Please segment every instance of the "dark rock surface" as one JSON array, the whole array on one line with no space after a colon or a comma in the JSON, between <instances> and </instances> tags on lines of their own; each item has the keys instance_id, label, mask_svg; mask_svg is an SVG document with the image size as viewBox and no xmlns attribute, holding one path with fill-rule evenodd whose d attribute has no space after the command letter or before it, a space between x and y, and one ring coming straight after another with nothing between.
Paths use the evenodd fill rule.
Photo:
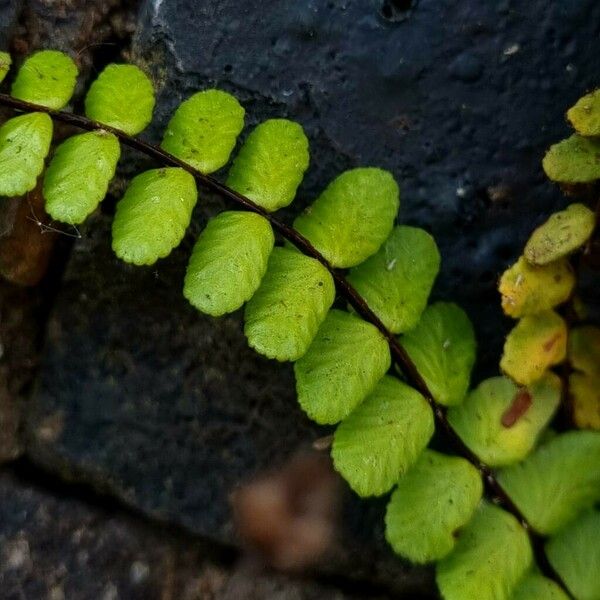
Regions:
<instances>
[{"instance_id":1,"label":"dark rock surface","mask_svg":"<svg viewBox=\"0 0 600 600\"><path fill-rule=\"evenodd\" d=\"M7 45L8 40L12 32L16 20L18 16L18 10L19 4L18 0L0 0L0 43L4 49Z\"/></svg>"},{"instance_id":2,"label":"dark rock surface","mask_svg":"<svg viewBox=\"0 0 600 600\"><path fill-rule=\"evenodd\" d=\"M393 171L403 189L400 221L430 228L441 248L443 264L435 295L460 302L472 314L482 348L479 374L496 372L502 337L509 324L502 319L495 283L497 276L518 253L533 226L565 200L541 174L540 161L546 147L567 133L563 110L584 91L599 83L598 60L600 5L592 0L574 2L421 0L405 15L393 0L334 0L327 2L149 0L143 4L132 57L153 73L160 92L156 121L147 136L158 138L169 114L183 98L202 86L217 85L235 93L246 106L249 124L270 116L288 116L303 123L311 140L312 166L297 203L301 208L341 169L360 164L380 165ZM108 215L93 218L76 244L49 325L40 379L27 417L28 456L48 470L114 494L152 516L177 522L192 532L226 542L234 541L228 499L230 492L253 473L283 461L293 450L325 433L308 422L295 403L291 369L262 359L246 347L239 314L216 321L196 314L180 295L183 273L194 235L221 203L203 195L190 236L174 254L151 269L135 269L119 263L111 253ZM360 502L349 497L338 544L320 571L371 580L409 598L432 588L428 570L408 568L387 549L382 535L384 502Z\"/></svg>"},{"instance_id":3,"label":"dark rock surface","mask_svg":"<svg viewBox=\"0 0 600 600\"><path fill-rule=\"evenodd\" d=\"M352 597L331 586L265 572L250 564L241 563L218 567L214 561L215 556L204 545L192 542L159 527L150 527L138 518L114 507L99 507L79 498L67 498L63 490L51 490L28 483L13 473L0 474L0 599L5 600L262 600L348 600ZM360 597L375 600L384 598L369 595Z\"/></svg>"}]
</instances>

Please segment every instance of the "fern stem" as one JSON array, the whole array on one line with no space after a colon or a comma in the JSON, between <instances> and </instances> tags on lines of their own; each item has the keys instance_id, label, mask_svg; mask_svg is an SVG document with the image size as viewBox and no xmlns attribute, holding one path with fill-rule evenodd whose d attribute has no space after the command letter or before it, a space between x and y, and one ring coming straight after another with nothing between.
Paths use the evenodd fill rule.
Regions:
<instances>
[{"instance_id":1,"label":"fern stem","mask_svg":"<svg viewBox=\"0 0 600 600\"><path fill-rule=\"evenodd\" d=\"M325 257L300 233L246 197L225 185L212 176L204 174L156 145L126 134L122 131L73 113L53 109L16 99L0 92L0 105L22 112L44 112L55 120L88 131L104 130L114 134L124 144L156 160L163 165L179 167L190 173L200 185L237 205L241 209L256 213L268 220L274 230L305 254L317 260L331 273L339 293L363 319L377 327L388 342L393 359L405 375L410 384L424 396L430 405L437 421L458 453L471 462L481 474L488 496L517 518L530 537L538 566L544 574L558 582L568 596L573 598L561 579L549 563L544 551L544 538L536 532L496 479L493 469L479 459L464 443L449 423L445 408L436 403L426 383L410 358L395 336L385 326L369 306L365 300L347 280L343 273L331 266Z\"/></svg>"}]
</instances>

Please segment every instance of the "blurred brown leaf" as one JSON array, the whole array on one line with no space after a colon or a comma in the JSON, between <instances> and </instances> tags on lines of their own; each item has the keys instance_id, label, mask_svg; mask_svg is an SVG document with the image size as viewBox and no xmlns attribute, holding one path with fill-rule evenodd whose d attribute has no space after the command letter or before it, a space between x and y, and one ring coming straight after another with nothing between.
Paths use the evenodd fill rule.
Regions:
<instances>
[{"instance_id":1,"label":"blurred brown leaf","mask_svg":"<svg viewBox=\"0 0 600 600\"><path fill-rule=\"evenodd\" d=\"M339 480L333 471L329 457L316 453L296 455L279 470L260 475L233 493L232 500L235 520L239 534L249 547L259 552L271 566L284 570L303 570L317 563L332 542L339 503Z\"/></svg>"}]
</instances>

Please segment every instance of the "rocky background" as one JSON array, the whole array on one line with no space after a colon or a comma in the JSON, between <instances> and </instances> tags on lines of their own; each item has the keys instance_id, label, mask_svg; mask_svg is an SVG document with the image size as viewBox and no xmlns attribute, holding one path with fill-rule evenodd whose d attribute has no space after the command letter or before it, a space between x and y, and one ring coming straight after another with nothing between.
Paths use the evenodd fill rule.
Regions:
<instances>
[{"instance_id":1,"label":"rocky background","mask_svg":"<svg viewBox=\"0 0 600 600\"><path fill-rule=\"evenodd\" d=\"M286 576L267 569L241 543L233 524L232 498L240 486L266 470L280 467L330 432L309 422L295 403L291 368L262 359L246 347L239 314L216 320L200 316L182 299L181 288L187 258L197 233L210 216L225 207L219 199L202 192L191 230L179 249L151 269L135 269L118 262L110 250L110 217L129 175L151 163L127 150L109 198L80 232L49 232L38 190L21 199L3 199L0 214L0 528L0 600L8 599L267 599L436 598L430 569L410 567L392 554L382 537L385 500L359 501L343 488L333 543L311 570ZM566 200L544 178L539 164L547 146L567 134L563 111L581 95L600 83L600 4L593 0L554 2L547 0L316 0L301 2L285 0L0 0L0 45L18 59L38 48L61 48L76 56L82 72L81 92L108 61L132 60L152 75L159 97L154 123L144 135L155 142L175 106L194 91L213 85L233 92L246 107L249 126L267 117L284 116L300 121L310 137L312 165L294 206L286 211L290 219L342 169L372 164L392 170L402 188L400 222L422 226L434 233L442 254L442 270L433 295L463 304L474 321L481 347L475 379L495 373L503 337L510 324L501 317L496 278L518 254L531 229ZM299 497L310 496L321 480L308 477ZM267 512L276 530L287 527Z\"/></svg>"}]
</instances>

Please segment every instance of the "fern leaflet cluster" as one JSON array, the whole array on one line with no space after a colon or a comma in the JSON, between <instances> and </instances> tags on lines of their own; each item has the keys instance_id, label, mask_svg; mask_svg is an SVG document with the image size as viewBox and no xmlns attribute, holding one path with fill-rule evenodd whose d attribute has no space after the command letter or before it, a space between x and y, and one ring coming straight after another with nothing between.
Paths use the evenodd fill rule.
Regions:
<instances>
[{"instance_id":1,"label":"fern leaflet cluster","mask_svg":"<svg viewBox=\"0 0 600 600\"><path fill-rule=\"evenodd\" d=\"M150 79L134 65L109 65L92 84L85 99L86 120L61 111L73 94L77 69L67 54L42 50L26 59L12 83L12 99L2 96L3 103L30 110L0 126L0 196L21 195L32 189L41 175L47 212L56 221L78 225L99 206L115 173L123 140L170 164L135 176L118 203L112 229L112 247L119 258L134 265L149 265L168 255L183 239L198 198L197 182L208 184L248 210L225 211L210 220L194 246L183 284L183 294L199 311L217 317L244 307L244 332L251 347L270 359L294 362L298 400L305 413L319 424L336 425L331 452L335 467L360 497L379 496L392 491L386 514L386 536L396 553L416 563L436 562L437 583L445 600L534 600L540 598L600 599L598 536L600 524L595 506L600 499L600 432L585 431L550 436L545 429L560 404L561 383L548 368L564 359L565 334L553 306L569 297L570 270L559 255L539 278L527 279L528 295L503 302L521 321L509 338L501 367L509 376L490 378L468 392L477 348L473 328L466 314L456 305L442 302L426 305L441 263L435 240L422 229L395 224L400 194L392 174L377 168L356 168L338 175L289 228L270 214L292 202L309 163L309 144L300 124L278 118L261 123L249 134L234 160L223 185L208 175L227 165L244 125L244 109L233 96L217 89L198 92L178 106L165 131L160 150L133 138L150 123L155 100ZM552 535L546 555L568 589L539 573L535 563L531 534ZM471 459L444 454L429 448L437 420L453 434ZM51 116L90 129L59 144L44 172L52 138ZM524 274L532 268L527 252L504 282L520 288ZM508 503L504 509L482 495L490 480ZM529 361L526 353L547 341L552 336L552 347L538 360ZM11 57L1 55L0 78L7 73ZM563 248L573 249L573 236L565 236ZM576 364L589 372L584 352ZM350 304L335 303L337 290ZM283 233L288 242L280 246L275 234Z\"/></svg>"}]
</instances>

